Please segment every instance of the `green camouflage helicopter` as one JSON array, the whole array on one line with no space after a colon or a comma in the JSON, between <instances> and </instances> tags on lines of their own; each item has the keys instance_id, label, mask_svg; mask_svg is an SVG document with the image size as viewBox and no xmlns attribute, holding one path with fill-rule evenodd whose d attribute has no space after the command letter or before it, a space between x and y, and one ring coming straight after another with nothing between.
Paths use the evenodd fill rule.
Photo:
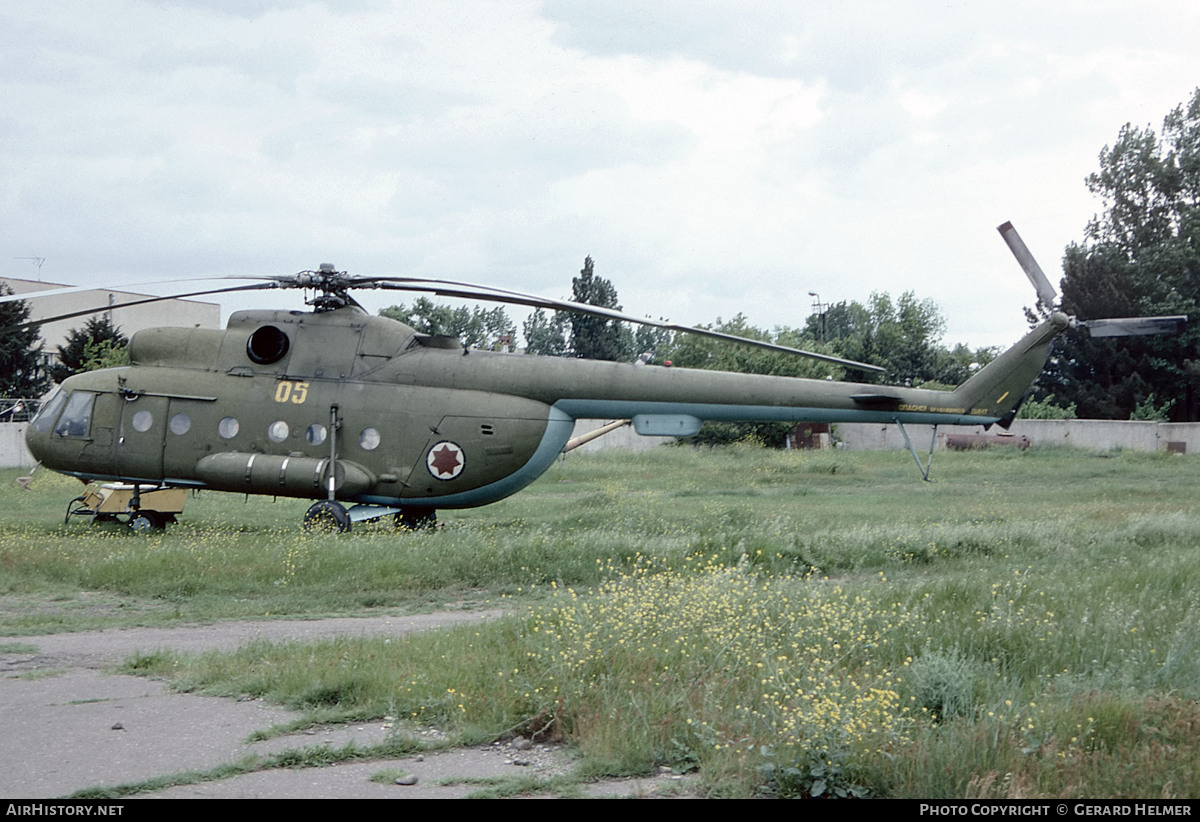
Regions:
<instances>
[{"instance_id":1,"label":"green camouflage helicopter","mask_svg":"<svg viewBox=\"0 0 1200 822\"><path fill-rule=\"evenodd\" d=\"M362 288L416 291L597 315L796 353L858 369L881 368L709 331L630 317L611 310L460 283L392 277L354 277L325 264L318 270L181 296L267 288L302 288L313 291L312 311L255 310L233 313L225 329L156 328L139 331L129 345L131 365L73 375L53 392L26 430L27 447L43 466L77 478L133 484L131 525L161 528L164 516L141 505L141 492L178 487L317 499L304 516L306 525L348 530L352 522L394 515L398 525L416 527L434 522L436 510L475 507L498 501L524 488L549 468L566 446L578 418L631 419L637 434L654 436L695 434L704 420L911 423L950 425L1010 425L1028 388L1042 370L1053 337L1077 321L1056 312L954 391L657 367L468 350L452 338L424 335L399 322L366 313L349 293ZM1092 334L1156 333L1176 327L1185 317L1090 321ZM1055 292L1008 223L999 228L1048 307Z\"/></svg>"}]
</instances>

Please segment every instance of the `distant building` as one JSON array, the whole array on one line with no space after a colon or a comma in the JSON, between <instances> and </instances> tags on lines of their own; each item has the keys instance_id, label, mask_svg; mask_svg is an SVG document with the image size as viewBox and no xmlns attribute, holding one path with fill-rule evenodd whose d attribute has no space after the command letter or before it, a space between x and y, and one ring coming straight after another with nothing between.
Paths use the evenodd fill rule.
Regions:
<instances>
[{"instance_id":1,"label":"distant building","mask_svg":"<svg viewBox=\"0 0 1200 822\"><path fill-rule=\"evenodd\" d=\"M179 299L167 299L151 303L122 307L123 304L156 296L97 288L41 297L27 301L33 320L94 308L104 309L93 314L44 324L40 327L43 362L48 362L56 356L58 347L65 344L68 334L92 317L107 313L113 325L128 337L145 328L163 326L220 328L220 307L218 303ZM27 294L74 287L64 284L9 278L0 279L10 287L15 295Z\"/></svg>"}]
</instances>

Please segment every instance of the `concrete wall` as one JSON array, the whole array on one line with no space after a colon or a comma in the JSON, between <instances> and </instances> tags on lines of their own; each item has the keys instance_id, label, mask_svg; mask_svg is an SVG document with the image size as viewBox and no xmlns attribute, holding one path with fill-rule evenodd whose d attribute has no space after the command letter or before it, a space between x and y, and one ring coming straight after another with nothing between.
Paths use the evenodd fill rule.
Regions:
<instances>
[{"instance_id":1,"label":"concrete wall","mask_svg":"<svg viewBox=\"0 0 1200 822\"><path fill-rule=\"evenodd\" d=\"M1170 442L1189 453L1200 453L1200 423L1163 423L1132 421L1079 420L1017 420L1010 429L1013 434L1027 436L1033 444L1059 444L1094 450L1126 449L1144 451L1165 450ZM900 449L905 447L903 437L897 425L842 423L836 425L837 434L848 449L861 450ZM925 425L911 425L906 427L915 447L920 451L928 450L932 427ZM938 429L940 441L943 433L984 433L982 427L945 426ZM994 426L989 433L997 433L1002 430ZM944 447L944 442L939 442L938 447Z\"/></svg>"},{"instance_id":2,"label":"concrete wall","mask_svg":"<svg viewBox=\"0 0 1200 822\"><path fill-rule=\"evenodd\" d=\"M28 469L34 465L34 460L25 447L24 438L25 423L0 423L0 468L8 468L17 467Z\"/></svg>"}]
</instances>

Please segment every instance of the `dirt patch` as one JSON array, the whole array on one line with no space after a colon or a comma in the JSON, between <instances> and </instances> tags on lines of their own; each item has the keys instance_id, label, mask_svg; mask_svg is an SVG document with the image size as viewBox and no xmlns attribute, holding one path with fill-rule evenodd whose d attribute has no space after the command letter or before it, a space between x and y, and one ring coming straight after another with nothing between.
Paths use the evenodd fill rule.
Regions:
<instances>
[{"instance_id":1,"label":"dirt patch","mask_svg":"<svg viewBox=\"0 0 1200 822\"><path fill-rule=\"evenodd\" d=\"M12 594L0 595L0 621L17 627L8 629L33 633L41 629L59 629L73 622L86 622L91 619L127 618L132 622L143 616L171 614L176 606L162 601L134 598L103 592L73 592L61 595L22 595Z\"/></svg>"}]
</instances>

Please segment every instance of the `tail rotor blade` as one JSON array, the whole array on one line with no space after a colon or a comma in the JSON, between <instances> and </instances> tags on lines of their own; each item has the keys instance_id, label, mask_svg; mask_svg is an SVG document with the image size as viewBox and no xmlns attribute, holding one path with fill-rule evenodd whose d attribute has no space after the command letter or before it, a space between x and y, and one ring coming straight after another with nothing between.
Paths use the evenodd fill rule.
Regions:
<instances>
[{"instance_id":1,"label":"tail rotor blade","mask_svg":"<svg viewBox=\"0 0 1200 822\"><path fill-rule=\"evenodd\" d=\"M1076 324L1087 328L1091 337L1113 337L1179 333L1187 321L1187 315L1175 315L1171 316L1100 319L1080 322Z\"/></svg>"},{"instance_id":2,"label":"tail rotor blade","mask_svg":"<svg viewBox=\"0 0 1200 822\"><path fill-rule=\"evenodd\" d=\"M1044 306L1049 307L1053 305L1057 298L1057 292L1051 284L1034 257L1013 226L1011 222L1006 222L997 228L1034 287L1040 301Z\"/></svg>"}]
</instances>

